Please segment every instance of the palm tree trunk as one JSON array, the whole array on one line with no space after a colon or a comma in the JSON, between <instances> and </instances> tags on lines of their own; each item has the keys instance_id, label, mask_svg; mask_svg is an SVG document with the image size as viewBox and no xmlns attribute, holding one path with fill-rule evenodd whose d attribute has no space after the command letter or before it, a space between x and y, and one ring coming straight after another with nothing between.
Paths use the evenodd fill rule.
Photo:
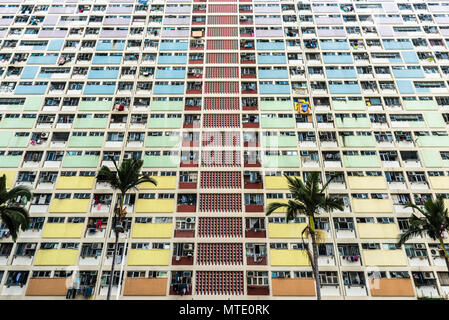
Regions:
<instances>
[{"instance_id":1,"label":"palm tree trunk","mask_svg":"<svg viewBox=\"0 0 449 320\"><path fill-rule=\"evenodd\" d=\"M316 290L317 300L321 300L321 288L319 275L318 260L318 250L316 240L316 235L314 231L311 234L312 241L313 261L314 268L313 269L315 281Z\"/></svg>"},{"instance_id":2,"label":"palm tree trunk","mask_svg":"<svg viewBox=\"0 0 449 320\"><path fill-rule=\"evenodd\" d=\"M110 297L111 293L114 274L116 256L118 247L119 233L116 227L116 225L120 223L121 219L121 215L123 211L124 194L122 193L120 198L119 207L119 212L118 216L115 210L114 211L115 219L114 219L112 228L113 226L115 233L116 240L115 238L115 244L113 254L113 258L111 268L111 277L108 289L107 298L107 300L110 300Z\"/></svg>"},{"instance_id":3,"label":"palm tree trunk","mask_svg":"<svg viewBox=\"0 0 449 320\"><path fill-rule=\"evenodd\" d=\"M113 257L111 269L111 276L109 285L108 290L107 296L107 300L110 300L111 293L113 280L114 276L115 263L118 246L118 244L119 234L117 230L115 230L115 237L116 237L114 249L113 253ZM115 226L114 227L115 229Z\"/></svg>"},{"instance_id":4,"label":"palm tree trunk","mask_svg":"<svg viewBox=\"0 0 449 320\"><path fill-rule=\"evenodd\" d=\"M439 239L440 245L443 251L444 255L445 262L448 270L449 272L449 256L445 247L444 243L443 238L440 237Z\"/></svg>"}]
</instances>

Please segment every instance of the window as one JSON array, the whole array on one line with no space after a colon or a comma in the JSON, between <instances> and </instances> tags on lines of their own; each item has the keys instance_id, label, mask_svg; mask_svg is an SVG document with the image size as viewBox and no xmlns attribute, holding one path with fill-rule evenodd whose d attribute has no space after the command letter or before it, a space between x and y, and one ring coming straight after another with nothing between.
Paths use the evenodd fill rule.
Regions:
<instances>
[{"instance_id":1,"label":"window","mask_svg":"<svg viewBox=\"0 0 449 320\"><path fill-rule=\"evenodd\" d=\"M319 276L321 281L321 285L338 285L338 281L337 272L319 272Z\"/></svg>"},{"instance_id":2,"label":"window","mask_svg":"<svg viewBox=\"0 0 449 320\"><path fill-rule=\"evenodd\" d=\"M247 285L266 286L268 285L268 272L262 271L248 271L247 274Z\"/></svg>"}]
</instances>

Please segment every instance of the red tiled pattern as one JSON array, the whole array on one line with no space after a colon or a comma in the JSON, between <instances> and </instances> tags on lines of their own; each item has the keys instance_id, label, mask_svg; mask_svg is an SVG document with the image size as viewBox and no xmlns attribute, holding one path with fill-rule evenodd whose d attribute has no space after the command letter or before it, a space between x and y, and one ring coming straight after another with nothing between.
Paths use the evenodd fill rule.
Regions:
<instances>
[{"instance_id":1,"label":"red tiled pattern","mask_svg":"<svg viewBox=\"0 0 449 320\"><path fill-rule=\"evenodd\" d=\"M241 206L242 204L241 194L234 194L212 193L207 193L203 194L200 194L200 201L199 212L241 212L242 210Z\"/></svg>"},{"instance_id":2,"label":"red tiled pattern","mask_svg":"<svg viewBox=\"0 0 449 320\"><path fill-rule=\"evenodd\" d=\"M196 276L196 281L195 290L197 295L244 295L244 286L243 271L197 271Z\"/></svg>"},{"instance_id":3,"label":"red tiled pattern","mask_svg":"<svg viewBox=\"0 0 449 320\"><path fill-rule=\"evenodd\" d=\"M238 28L236 27L209 27L207 30L207 36L210 37L238 37Z\"/></svg>"},{"instance_id":4,"label":"red tiled pattern","mask_svg":"<svg viewBox=\"0 0 449 320\"><path fill-rule=\"evenodd\" d=\"M207 94L216 93L221 94L226 93L224 94L235 93L233 94L239 93L239 82L235 81L232 82L228 81L210 81L204 83L205 91L203 91Z\"/></svg>"},{"instance_id":5,"label":"red tiled pattern","mask_svg":"<svg viewBox=\"0 0 449 320\"><path fill-rule=\"evenodd\" d=\"M207 171L202 171L201 174L201 182L200 184L201 188L224 188L228 189L233 188L241 188L241 172L235 172L225 171L221 172Z\"/></svg>"},{"instance_id":6,"label":"red tiled pattern","mask_svg":"<svg viewBox=\"0 0 449 320\"><path fill-rule=\"evenodd\" d=\"M198 234L199 237L242 237L242 222L241 218L237 217L199 217Z\"/></svg>"},{"instance_id":7,"label":"red tiled pattern","mask_svg":"<svg viewBox=\"0 0 449 320\"><path fill-rule=\"evenodd\" d=\"M224 97L205 97L204 100L204 110L223 110L227 111L234 110L240 110L239 105L240 105L238 97L232 97L228 98Z\"/></svg>"},{"instance_id":8,"label":"red tiled pattern","mask_svg":"<svg viewBox=\"0 0 449 320\"><path fill-rule=\"evenodd\" d=\"M237 67L206 67L205 77L208 78L238 78L239 76L239 68Z\"/></svg>"},{"instance_id":9,"label":"red tiled pattern","mask_svg":"<svg viewBox=\"0 0 449 320\"><path fill-rule=\"evenodd\" d=\"M240 115L238 114L204 114L203 121L203 127L208 128L239 128L240 126Z\"/></svg>"},{"instance_id":10,"label":"red tiled pattern","mask_svg":"<svg viewBox=\"0 0 449 320\"><path fill-rule=\"evenodd\" d=\"M206 63L211 64L238 64L239 62L239 57L238 53L207 53L206 58Z\"/></svg>"},{"instance_id":11,"label":"red tiled pattern","mask_svg":"<svg viewBox=\"0 0 449 320\"><path fill-rule=\"evenodd\" d=\"M206 22L210 25L223 25L238 24L238 16L234 15L235 16L227 15L218 15L216 16L208 16L208 22Z\"/></svg>"},{"instance_id":12,"label":"red tiled pattern","mask_svg":"<svg viewBox=\"0 0 449 320\"><path fill-rule=\"evenodd\" d=\"M197 260L197 264L202 265L239 265L243 264L243 243L199 243L198 246Z\"/></svg>"},{"instance_id":13,"label":"red tiled pattern","mask_svg":"<svg viewBox=\"0 0 449 320\"><path fill-rule=\"evenodd\" d=\"M238 40L207 40L207 50L238 50Z\"/></svg>"},{"instance_id":14,"label":"red tiled pattern","mask_svg":"<svg viewBox=\"0 0 449 320\"><path fill-rule=\"evenodd\" d=\"M202 137L202 147L236 147L240 146L240 134L237 132L203 132Z\"/></svg>"},{"instance_id":15,"label":"red tiled pattern","mask_svg":"<svg viewBox=\"0 0 449 320\"><path fill-rule=\"evenodd\" d=\"M208 12L211 13L235 13L239 12L236 10L238 9L236 4L209 4L208 7Z\"/></svg>"}]
</instances>

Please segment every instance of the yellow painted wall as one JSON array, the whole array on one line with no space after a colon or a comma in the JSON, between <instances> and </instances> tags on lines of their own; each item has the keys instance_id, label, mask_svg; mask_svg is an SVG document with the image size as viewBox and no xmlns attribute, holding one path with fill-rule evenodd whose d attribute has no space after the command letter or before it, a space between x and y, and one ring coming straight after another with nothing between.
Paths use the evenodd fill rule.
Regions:
<instances>
[{"instance_id":1,"label":"yellow painted wall","mask_svg":"<svg viewBox=\"0 0 449 320\"><path fill-rule=\"evenodd\" d=\"M53 199L50 204L49 212L52 213L86 213L89 209L90 200L88 199Z\"/></svg>"},{"instance_id":2,"label":"yellow painted wall","mask_svg":"<svg viewBox=\"0 0 449 320\"><path fill-rule=\"evenodd\" d=\"M174 211L175 199L139 199L137 200L136 211L138 213L171 213Z\"/></svg>"},{"instance_id":3,"label":"yellow painted wall","mask_svg":"<svg viewBox=\"0 0 449 320\"><path fill-rule=\"evenodd\" d=\"M352 189L369 190L380 190L387 189L387 184L385 178L381 176L377 177L377 176L370 177L366 176L361 177L355 176L352 176L348 177L348 188Z\"/></svg>"},{"instance_id":4,"label":"yellow painted wall","mask_svg":"<svg viewBox=\"0 0 449 320\"><path fill-rule=\"evenodd\" d=\"M449 189L449 177L445 176L435 176L433 177L429 177L430 185L431 183L431 188L436 189Z\"/></svg>"},{"instance_id":5,"label":"yellow painted wall","mask_svg":"<svg viewBox=\"0 0 449 320\"><path fill-rule=\"evenodd\" d=\"M270 203L276 202L283 203L289 203L287 202L291 199L268 199L267 198L266 203L267 207ZM286 209L281 208L274 211L276 213L286 213Z\"/></svg>"},{"instance_id":6,"label":"yellow painted wall","mask_svg":"<svg viewBox=\"0 0 449 320\"><path fill-rule=\"evenodd\" d=\"M269 238L301 238L301 233L303 230L307 225L306 223L268 223L268 234Z\"/></svg>"},{"instance_id":7,"label":"yellow painted wall","mask_svg":"<svg viewBox=\"0 0 449 320\"><path fill-rule=\"evenodd\" d=\"M273 189L277 190L282 189L288 189L288 180L283 176L266 176L265 179L265 189Z\"/></svg>"},{"instance_id":8,"label":"yellow painted wall","mask_svg":"<svg viewBox=\"0 0 449 320\"><path fill-rule=\"evenodd\" d=\"M370 223L358 223L357 228L359 238L366 239L374 239L378 238L387 239L397 239L399 233L399 229L396 224Z\"/></svg>"},{"instance_id":9,"label":"yellow painted wall","mask_svg":"<svg viewBox=\"0 0 449 320\"><path fill-rule=\"evenodd\" d=\"M56 189L66 190L67 188L68 190L72 189L76 190L81 189L92 189L94 183L95 177L85 176L60 176L57 181L56 184Z\"/></svg>"},{"instance_id":10,"label":"yellow painted wall","mask_svg":"<svg viewBox=\"0 0 449 320\"><path fill-rule=\"evenodd\" d=\"M39 249L37 251L34 263L35 266L57 266L76 265L77 261L78 251L77 249Z\"/></svg>"},{"instance_id":11,"label":"yellow painted wall","mask_svg":"<svg viewBox=\"0 0 449 320\"><path fill-rule=\"evenodd\" d=\"M128 266L165 266L169 265L170 257L170 250L166 249L131 249L129 252Z\"/></svg>"},{"instance_id":12,"label":"yellow painted wall","mask_svg":"<svg viewBox=\"0 0 449 320\"><path fill-rule=\"evenodd\" d=\"M171 223L136 223L133 225L132 238L171 238L172 234L172 230L173 224Z\"/></svg>"},{"instance_id":13,"label":"yellow painted wall","mask_svg":"<svg viewBox=\"0 0 449 320\"><path fill-rule=\"evenodd\" d=\"M405 252L401 250L370 250L364 249L366 250L362 250L362 256L364 261L364 265L371 266L407 266L408 264L407 258Z\"/></svg>"},{"instance_id":14,"label":"yellow painted wall","mask_svg":"<svg viewBox=\"0 0 449 320\"><path fill-rule=\"evenodd\" d=\"M352 208L353 212L366 213L389 213L393 212L392 203L390 199L352 199Z\"/></svg>"},{"instance_id":15,"label":"yellow painted wall","mask_svg":"<svg viewBox=\"0 0 449 320\"><path fill-rule=\"evenodd\" d=\"M43 229L42 238L81 238L83 233L84 223L46 223Z\"/></svg>"},{"instance_id":16,"label":"yellow painted wall","mask_svg":"<svg viewBox=\"0 0 449 320\"><path fill-rule=\"evenodd\" d=\"M157 182L157 186L152 185L154 184L149 183L145 183L141 184L138 188L143 190L148 189L176 189L177 177L175 176L153 176L153 177Z\"/></svg>"},{"instance_id":17,"label":"yellow painted wall","mask_svg":"<svg viewBox=\"0 0 449 320\"><path fill-rule=\"evenodd\" d=\"M15 180L16 172L18 171L14 171L9 170L5 171L0 171L0 177L4 175L6 175L6 188L9 189L11 188Z\"/></svg>"},{"instance_id":18,"label":"yellow painted wall","mask_svg":"<svg viewBox=\"0 0 449 320\"><path fill-rule=\"evenodd\" d=\"M291 249L285 250L287 249L269 249L270 259L270 266L310 266L309 260L307 254L305 250Z\"/></svg>"}]
</instances>

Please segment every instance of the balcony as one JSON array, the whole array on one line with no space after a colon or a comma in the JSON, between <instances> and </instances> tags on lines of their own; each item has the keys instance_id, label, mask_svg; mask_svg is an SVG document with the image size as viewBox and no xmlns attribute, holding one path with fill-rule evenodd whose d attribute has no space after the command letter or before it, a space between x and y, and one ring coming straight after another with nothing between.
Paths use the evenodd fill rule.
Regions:
<instances>
[{"instance_id":1,"label":"balcony","mask_svg":"<svg viewBox=\"0 0 449 320\"><path fill-rule=\"evenodd\" d=\"M34 262L34 266L69 266L76 265L78 256L78 249L38 249L36 255Z\"/></svg>"},{"instance_id":2,"label":"balcony","mask_svg":"<svg viewBox=\"0 0 449 320\"><path fill-rule=\"evenodd\" d=\"M142 190L154 189L165 190L176 189L176 176L151 176L156 180L157 184L157 187L152 184L148 182L139 185L139 189Z\"/></svg>"},{"instance_id":3,"label":"balcony","mask_svg":"<svg viewBox=\"0 0 449 320\"><path fill-rule=\"evenodd\" d=\"M269 249L270 261L270 266L311 266L307 255L304 250L292 249Z\"/></svg>"},{"instance_id":4,"label":"balcony","mask_svg":"<svg viewBox=\"0 0 449 320\"><path fill-rule=\"evenodd\" d=\"M80 101L78 106L78 110L81 111L110 111L112 108L112 101L104 100L100 101Z\"/></svg>"},{"instance_id":5,"label":"balcony","mask_svg":"<svg viewBox=\"0 0 449 320\"><path fill-rule=\"evenodd\" d=\"M180 118L150 118L148 124L148 128L151 129L180 129L182 126L182 118L178 117Z\"/></svg>"},{"instance_id":6,"label":"balcony","mask_svg":"<svg viewBox=\"0 0 449 320\"><path fill-rule=\"evenodd\" d=\"M356 79L357 77L357 75L354 69L349 69L351 70L345 69L340 69L332 70L326 69L325 71L328 79Z\"/></svg>"},{"instance_id":7,"label":"balcony","mask_svg":"<svg viewBox=\"0 0 449 320\"><path fill-rule=\"evenodd\" d=\"M26 291L25 296L65 296L67 293L67 278L30 278Z\"/></svg>"},{"instance_id":8,"label":"balcony","mask_svg":"<svg viewBox=\"0 0 449 320\"><path fill-rule=\"evenodd\" d=\"M379 168L381 167L381 163L379 157L376 155L343 155L343 160L346 168Z\"/></svg>"},{"instance_id":9,"label":"balcony","mask_svg":"<svg viewBox=\"0 0 449 320\"><path fill-rule=\"evenodd\" d=\"M259 78L262 79L288 79L288 71L286 70L259 70ZM269 86L267 85L261 85L261 88L264 86ZM290 89L289 88L287 93L290 93ZM262 90L262 88L260 93L264 93ZM279 93L284 93L280 91L279 91ZM289 87L288 85L285 86ZM255 74L254 77L255 79Z\"/></svg>"},{"instance_id":10,"label":"balcony","mask_svg":"<svg viewBox=\"0 0 449 320\"><path fill-rule=\"evenodd\" d=\"M184 70L157 70L156 75L156 79L184 79L186 74L186 71Z\"/></svg>"},{"instance_id":11,"label":"balcony","mask_svg":"<svg viewBox=\"0 0 449 320\"><path fill-rule=\"evenodd\" d=\"M372 297L414 297L415 295L411 279L403 278L404 279L396 278L382 278L380 279L370 279L369 284L370 289Z\"/></svg>"},{"instance_id":12,"label":"balcony","mask_svg":"<svg viewBox=\"0 0 449 320\"><path fill-rule=\"evenodd\" d=\"M176 64L186 64L187 62L187 56L159 56L158 60L158 64L171 64L169 65Z\"/></svg>"},{"instance_id":13,"label":"balcony","mask_svg":"<svg viewBox=\"0 0 449 320\"><path fill-rule=\"evenodd\" d=\"M264 155L263 158L264 167L267 168L299 168L300 166L300 160L298 156L296 155Z\"/></svg>"},{"instance_id":14,"label":"balcony","mask_svg":"<svg viewBox=\"0 0 449 320\"><path fill-rule=\"evenodd\" d=\"M90 70L90 72L88 74L88 79L117 79L119 75L119 70Z\"/></svg>"},{"instance_id":15,"label":"balcony","mask_svg":"<svg viewBox=\"0 0 449 320\"><path fill-rule=\"evenodd\" d=\"M258 63L259 64L285 64L287 63L285 55L273 56L275 55L260 55L257 57Z\"/></svg>"},{"instance_id":16,"label":"balcony","mask_svg":"<svg viewBox=\"0 0 449 320\"><path fill-rule=\"evenodd\" d=\"M155 84L154 87L154 94L183 94L184 92L184 84L180 85L175 85Z\"/></svg>"},{"instance_id":17,"label":"balcony","mask_svg":"<svg viewBox=\"0 0 449 320\"><path fill-rule=\"evenodd\" d=\"M49 211L51 213L87 213L89 208L90 200L88 199L53 199L50 204Z\"/></svg>"},{"instance_id":18,"label":"balcony","mask_svg":"<svg viewBox=\"0 0 449 320\"><path fill-rule=\"evenodd\" d=\"M84 223L45 223L42 234L42 238L73 238L80 239L82 236L84 227Z\"/></svg>"},{"instance_id":19,"label":"balcony","mask_svg":"<svg viewBox=\"0 0 449 320\"><path fill-rule=\"evenodd\" d=\"M314 279L310 278L272 278L272 284L273 296L315 296L315 283Z\"/></svg>"},{"instance_id":20,"label":"balcony","mask_svg":"<svg viewBox=\"0 0 449 320\"><path fill-rule=\"evenodd\" d=\"M387 188L387 184L385 178L381 176L364 176L360 177L356 176L349 176L347 182L348 180L348 185L350 189L359 190L386 190Z\"/></svg>"},{"instance_id":21,"label":"balcony","mask_svg":"<svg viewBox=\"0 0 449 320\"><path fill-rule=\"evenodd\" d=\"M183 101L153 101L151 105L151 111L182 111L183 109Z\"/></svg>"},{"instance_id":22,"label":"balcony","mask_svg":"<svg viewBox=\"0 0 449 320\"><path fill-rule=\"evenodd\" d=\"M390 199L352 199L352 205L353 211L357 213L392 213L393 209L392 204Z\"/></svg>"},{"instance_id":23,"label":"balcony","mask_svg":"<svg viewBox=\"0 0 449 320\"><path fill-rule=\"evenodd\" d=\"M262 140L263 142L264 147L297 147L298 141L296 136L264 136Z\"/></svg>"},{"instance_id":24,"label":"balcony","mask_svg":"<svg viewBox=\"0 0 449 320\"><path fill-rule=\"evenodd\" d=\"M128 266L168 266L170 261L170 250L166 249L132 249L129 251Z\"/></svg>"},{"instance_id":25,"label":"balcony","mask_svg":"<svg viewBox=\"0 0 449 320\"><path fill-rule=\"evenodd\" d=\"M124 283L123 296L165 296L167 293L167 286L168 278L126 278Z\"/></svg>"},{"instance_id":26,"label":"balcony","mask_svg":"<svg viewBox=\"0 0 449 320\"><path fill-rule=\"evenodd\" d=\"M175 199L138 199L137 202L136 209L136 213L170 213L174 212Z\"/></svg>"},{"instance_id":27,"label":"balcony","mask_svg":"<svg viewBox=\"0 0 449 320\"><path fill-rule=\"evenodd\" d=\"M288 223L268 223L268 237L271 238L283 238L281 239L288 238L298 239L302 238L302 232L307 225L306 223L296 223L290 222Z\"/></svg>"},{"instance_id":28,"label":"balcony","mask_svg":"<svg viewBox=\"0 0 449 320\"><path fill-rule=\"evenodd\" d=\"M83 94L98 95L110 95L114 94L115 90L115 84L113 85L92 85L86 84Z\"/></svg>"},{"instance_id":29,"label":"balcony","mask_svg":"<svg viewBox=\"0 0 449 320\"><path fill-rule=\"evenodd\" d=\"M265 183L266 187L264 187L268 190L288 190L288 180L283 176L266 176L265 179Z\"/></svg>"},{"instance_id":30,"label":"balcony","mask_svg":"<svg viewBox=\"0 0 449 320\"><path fill-rule=\"evenodd\" d=\"M0 123L0 128L3 129L31 129L33 128L36 121L36 118L25 118L21 117L23 118L4 118Z\"/></svg>"},{"instance_id":31,"label":"balcony","mask_svg":"<svg viewBox=\"0 0 449 320\"><path fill-rule=\"evenodd\" d=\"M282 118L275 116L277 117L261 117L261 128L266 129L287 129L287 128L291 129L295 128L295 120L293 117L287 118Z\"/></svg>"},{"instance_id":32,"label":"balcony","mask_svg":"<svg viewBox=\"0 0 449 320\"><path fill-rule=\"evenodd\" d=\"M86 148L101 148L103 144L104 138L104 136L71 136L69 139L68 143L68 147L71 148L85 147Z\"/></svg>"},{"instance_id":33,"label":"balcony","mask_svg":"<svg viewBox=\"0 0 449 320\"><path fill-rule=\"evenodd\" d=\"M408 260L403 250L362 250L362 255L364 262L366 266L395 266L400 267L400 266L404 267L408 266Z\"/></svg>"},{"instance_id":34,"label":"balcony","mask_svg":"<svg viewBox=\"0 0 449 320\"><path fill-rule=\"evenodd\" d=\"M173 223L135 223L133 227L132 238L172 238L172 233Z\"/></svg>"},{"instance_id":35,"label":"balcony","mask_svg":"<svg viewBox=\"0 0 449 320\"><path fill-rule=\"evenodd\" d=\"M288 100L282 101L284 100L270 101L263 100L259 102L260 107L260 111L291 111L292 109L292 102Z\"/></svg>"},{"instance_id":36,"label":"balcony","mask_svg":"<svg viewBox=\"0 0 449 320\"><path fill-rule=\"evenodd\" d=\"M279 84L260 84L259 88L260 94L290 94L290 86L287 84L283 85ZM273 70L276 71L278 70Z\"/></svg>"},{"instance_id":37,"label":"balcony","mask_svg":"<svg viewBox=\"0 0 449 320\"><path fill-rule=\"evenodd\" d=\"M106 129L108 125L108 118L100 118L89 117L85 118L76 118L74 122L74 129ZM81 137L84 138L89 138L87 137Z\"/></svg>"},{"instance_id":38,"label":"balcony","mask_svg":"<svg viewBox=\"0 0 449 320\"><path fill-rule=\"evenodd\" d=\"M416 139L417 146L422 147L432 147L436 148L449 147L449 136L421 136Z\"/></svg>"},{"instance_id":39,"label":"balcony","mask_svg":"<svg viewBox=\"0 0 449 320\"><path fill-rule=\"evenodd\" d=\"M76 156L66 155L62 163L62 167L65 168L96 168L98 164L99 158L99 156L91 155Z\"/></svg>"},{"instance_id":40,"label":"balcony","mask_svg":"<svg viewBox=\"0 0 449 320\"><path fill-rule=\"evenodd\" d=\"M186 42L162 42L160 45L160 51L184 51L188 50L188 43Z\"/></svg>"},{"instance_id":41,"label":"balcony","mask_svg":"<svg viewBox=\"0 0 449 320\"><path fill-rule=\"evenodd\" d=\"M329 92L332 94L361 94L360 86L357 84L329 84Z\"/></svg>"},{"instance_id":42,"label":"balcony","mask_svg":"<svg viewBox=\"0 0 449 320\"><path fill-rule=\"evenodd\" d=\"M160 156L144 156L144 162L143 167L146 168L176 168L178 165L179 161L179 157L174 155L164 155Z\"/></svg>"},{"instance_id":43,"label":"balcony","mask_svg":"<svg viewBox=\"0 0 449 320\"><path fill-rule=\"evenodd\" d=\"M387 224L381 223L358 223L357 228L358 234L360 239L397 239L400 233L398 228L396 224L392 223Z\"/></svg>"},{"instance_id":44,"label":"balcony","mask_svg":"<svg viewBox=\"0 0 449 320\"><path fill-rule=\"evenodd\" d=\"M285 44L282 42L259 42L258 40L256 47L257 45L257 50L285 50Z\"/></svg>"}]
</instances>

